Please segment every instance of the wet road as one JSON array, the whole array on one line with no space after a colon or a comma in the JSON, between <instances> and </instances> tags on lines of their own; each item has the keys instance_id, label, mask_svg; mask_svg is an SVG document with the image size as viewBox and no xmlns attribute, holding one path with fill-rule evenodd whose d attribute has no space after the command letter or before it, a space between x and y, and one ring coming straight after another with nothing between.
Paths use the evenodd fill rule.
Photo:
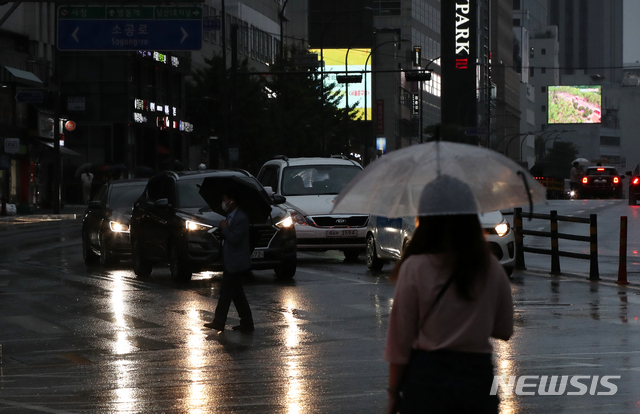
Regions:
<instances>
[{"instance_id":1,"label":"wet road","mask_svg":"<svg viewBox=\"0 0 640 414\"><path fill-rule=\"evenodd\" d=\"M363 261L344 263L341 253L301 254L299 270L293 282L279 283L270 271L256 272L245 288L256 320L256 330L251 336L228 330L218 335L201 326L212 318L220 281L219 274L198 274L189 285L174 284L167 268L156 269L150 279L136 280L126 261L111 269L83 267L79 239L80 220L0 227L0 344L4 347L0 371L0 413L383 413L386 405L387 364L381 359L394 288L387 280L390 265L377 275L367 271ZM503 413L578 412L640 413L640 290L633 285L621 288L607 282L590 283L583 277L549 277L543 266L537 269L532 258L527 272L515 272L512 288L516 305L516 331L512 341L496 343L496 364L501 375L620 375L614 396L593 395L573 396L508 395L501 391ZM228 327L239 320L232 306Z\"/></svg>"}]
</instances>

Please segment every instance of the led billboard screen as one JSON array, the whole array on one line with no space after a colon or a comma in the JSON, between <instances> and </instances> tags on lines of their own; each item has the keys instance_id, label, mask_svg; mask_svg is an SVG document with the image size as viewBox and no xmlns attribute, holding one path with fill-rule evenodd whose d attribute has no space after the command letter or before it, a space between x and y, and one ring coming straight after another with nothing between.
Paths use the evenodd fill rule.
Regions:
<instances>
[{"instance_id":1,"label":"led billboard screen","mask_svg":"<svg viewBox=\"0 0 640 414\"><path fill-rule=\"evenodd\" d=\"M353 106L356 102L356 119L364 120L364 110L366 101L367 116L366 120L372 120L371 115L372 111L371 104L371 72L365 76L364 71L366 62L368 71L370 72L371 66L370 49L323 49L323 57L325 64L324 71L334 73L325 73L325 86L335 84L335 90L339 92L342 97L339 107L345 108L347 103L347 84L348 86L348 105ZM360 83L354 83L344 84L338 83L336 77L341 75L345 75L345 64L349 75L362 75L362 79ZM319 58L321 54L319 49L314 49L309 52L317 54ZM347 55L348 50L348 62L345 62Z\"/></svg>"},{"instance_id":2,"label":"led billboard screen","mask_svg":"<svg viewBox=\"0 0 640 414\"><path fill-rule=\"evenodd\" d=\"M589 85L585 86L548 86L548 124L554 124L601 123L601 112L602 90L600 85Z\"/></svg>"}]
</instances>

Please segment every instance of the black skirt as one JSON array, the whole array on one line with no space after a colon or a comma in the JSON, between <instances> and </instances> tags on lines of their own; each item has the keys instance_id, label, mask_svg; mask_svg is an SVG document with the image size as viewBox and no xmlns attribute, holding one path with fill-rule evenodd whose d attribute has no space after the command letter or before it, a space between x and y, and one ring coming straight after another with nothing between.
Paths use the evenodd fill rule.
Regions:
<instances>
[{"instance_id":1,"label":"black skirt","mask_svg":"<svg viewBox=\"0 0 640 414\"><path fill-rule=\"evenodd\" d=\"M497 395L490 395L494 374L491 354L450 351L446 350L428 351L414 350L404 376L402 391L402 414L425 413L456 413L493 414L498 413L499 401Z\"/></svg>"}]
</instances>

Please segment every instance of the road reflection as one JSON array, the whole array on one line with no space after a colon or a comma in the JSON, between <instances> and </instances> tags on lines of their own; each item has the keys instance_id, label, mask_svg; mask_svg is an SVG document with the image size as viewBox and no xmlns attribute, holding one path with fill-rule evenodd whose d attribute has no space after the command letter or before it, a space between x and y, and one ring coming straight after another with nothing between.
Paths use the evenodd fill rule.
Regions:
<instances>
[{"instance_id":1,"label":"road reflection","mask_svg":"<svg viewBox=\"0 0 640 414\"><path fill-rule=\"evenodd\" d=\"M188 332L186 339L187 355L187 365L189 382L187 396L185 403L184 412L188 412L194 414L200 414L206 412L211 408L210 393L207 392L206 375L204 368L206 365L206 345L207 347L206 335L202 330L202 322L200 318L199 303L188 303L187 310L186 328Z\"/></svg>"},{"instance_id":2,"label":"road reflection","mask_svg":"<svg viewBox=\"0 0 640 414\"><path fill-rule=\"evenodd\" d=\"M284 361L287 381L285 386L286 388L285 403L289 414L299 414L306 412L304 397L307 393L305 392L305 382L301 366L303 357L300 354L297 348L300 344L301 337L303 333L299 325L300 322L296 316L298 307L296 297L290 292L285 292L284 303L283 316L286 326L283 335L284 344L287 350L284 357Z\"/></svg>"},{"instance_id":3,"label":"road reflection","mask_svg":"<svg viewBox=\"0 0 640 414\"><path fill-rule=\"evenodd\" d=\"M517 375L517 368L513 359L512 358L516 352L514 349L515 342L513 338L511 341L494 340L492 341L494 349L495 376L502 376L507 383L511 377ZM514 394L508 396L501 387L499 387L500 409L500 414L514 414L519 412L519 406Z\"/></svg>"},{"instance_id":4,"label":"road reflection","mask_svg":"<svg viewBox=\"0 0 640 414\"><path fill-rule=\"evenodd\" d=\"M126 320L127 310L127 304L125 296L125 285L126 272L114 271L111 274L113 282L113 286L110 299L112 313L113 313L116 327L115 340L113 351L116 355L125 355L134 351L135 347L129 339L129 327ZM115 361L116 372L115 373L116 379L115 383L117 387L115 391L116 397L114 404L117 410L121 412L132 412L136 409L137 401L134 391L136 387L132 374L135 368L131 365L134 363L124 358Z\"/></svg>"}]
</instances>

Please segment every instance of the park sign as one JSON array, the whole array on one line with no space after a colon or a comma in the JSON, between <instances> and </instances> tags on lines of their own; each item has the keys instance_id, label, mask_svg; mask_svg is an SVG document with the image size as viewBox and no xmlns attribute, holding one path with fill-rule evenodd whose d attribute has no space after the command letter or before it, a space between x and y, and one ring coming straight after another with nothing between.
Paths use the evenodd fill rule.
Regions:
<instances>
[{"instance_id":1,"label":"park sign","mask_svg":"<svg viewBox=\"0 0 640 414\"><path fill-rule=\"evenodd\" d=\"M202 6L165 6L143 5L122 6L108 5L74 5L72 6L59 6L57 10L58 29L57 34L57 46L59 50L114 51L162 50L200 50L202 43Z\"/></svg>"}]
</instances>

